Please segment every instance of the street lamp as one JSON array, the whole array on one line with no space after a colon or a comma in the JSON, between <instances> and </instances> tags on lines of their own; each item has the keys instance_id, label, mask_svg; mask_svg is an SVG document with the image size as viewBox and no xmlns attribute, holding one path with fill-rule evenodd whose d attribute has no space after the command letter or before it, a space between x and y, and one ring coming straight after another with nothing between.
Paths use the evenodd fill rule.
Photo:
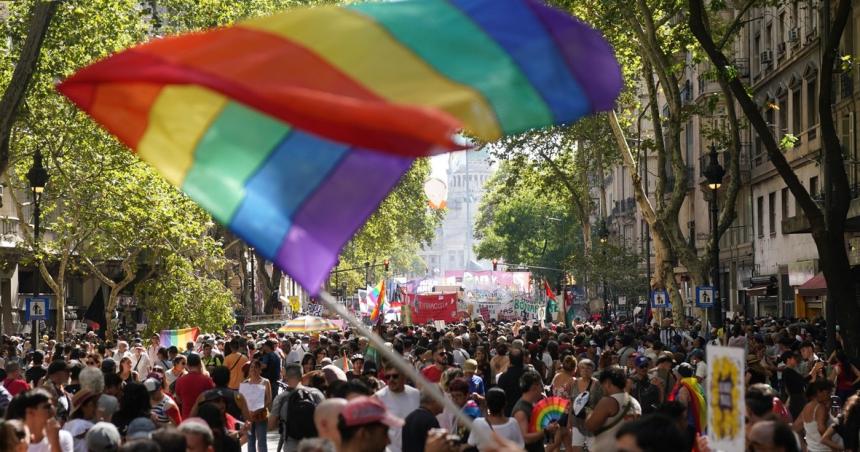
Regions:
<instances>
[{"instance_id":1,"label":"street lamp","mask_svg":"<svg viewBox=\"0 0 860 452\"><path fill-rule=\"evenodd\" d=\"M40 295L41 277L39 267L38 247L40 232L40 218L41 214L40 205L42 195L49 178L48 173L44 166L41 151L37 149L33 158L33 164L27 174L28 181L30 185L33 197L34 233L34 251L36 251L36 267L34 273L34 296ZM39 335L38 332L38 321L34 319L32 327L32 338L34 349L38 348Z\"/></svg>"},{"instance_id":2,"label":"street lamp","mask_svg":"<svg viewBox=\"0 0 860 452\"><path fill-rule=\"evenodd\" d=\"M709 162L703 172L706 179L708 189L710 189L712 194L710 207L711 213L712 232L714 240L714 245L712 251L712 284L714 288L714 304L712 310L712 319L713 325L717 328L722 328L724 323L723 316L723 308L721 299L720 288L719 259L718 224L719 219L718 194L726 170L719 163L717 151L715 145L710 145Z\"/></svg>"},{"instance_id":3,"label":"street lamp","mask_svg":"<svg viewBox=\"0 0 860 452\"><path fill-rule=\"evenodd\" d=\"M600 243L605 245L608 240L609 233L605 219L601 219L597 229L597 232ZM609 308L607 298L607 288L605 275L605 271L602 277L603 306L605 322L609 322ZM606 252L606 246L602 247L602 253L605 262Z\"/></svg>"},{"instance_id":4,"label":"street lamp","mask_svg":"<svg viewBox=\"0 0 860 452\"><path fill-rule=\"evenodd\" d=\"M365 275L366 277L365 282L365 286L369 286L370 284L370 263L371 262L367 261L364 263L365 271Z\"/></svg>"}]
</instances>

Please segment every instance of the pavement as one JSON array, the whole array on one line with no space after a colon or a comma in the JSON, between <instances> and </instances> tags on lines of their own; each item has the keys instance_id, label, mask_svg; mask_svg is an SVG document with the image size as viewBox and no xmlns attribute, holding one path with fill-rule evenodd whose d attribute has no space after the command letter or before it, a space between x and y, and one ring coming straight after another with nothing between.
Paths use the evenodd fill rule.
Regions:
<instances>
[{"instance_id":1,"label":"pavement","mask_svg":"<svg viewBox=\"0 0 860 452\"><path fill-rule=\"evenodd\" d=\"M277 430L268 432L267 439L267 452L276 452L279 438L279 434ZM248 448L247 444L242 446L242 452L247 452Z\"/></svg>"}]
</instances>

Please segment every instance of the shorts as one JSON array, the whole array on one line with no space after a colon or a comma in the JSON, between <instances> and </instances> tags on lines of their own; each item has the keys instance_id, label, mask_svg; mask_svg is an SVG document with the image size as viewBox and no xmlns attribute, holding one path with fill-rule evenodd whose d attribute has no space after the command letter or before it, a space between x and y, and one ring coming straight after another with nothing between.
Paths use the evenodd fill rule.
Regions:
<instances>
[{"instance_id":1,"label":"shorts","mask_svg":"<svg viewBox=\"0 0 860 452\"><path fill-rule=\"evenodd\" d=\"M573 427L571 436L572 442L572 446L577 447L583 447L587 446L588 450L592 450L594 445L594 436L589 435L585 435L578 427Z\"/></svg>"}]
</instances>

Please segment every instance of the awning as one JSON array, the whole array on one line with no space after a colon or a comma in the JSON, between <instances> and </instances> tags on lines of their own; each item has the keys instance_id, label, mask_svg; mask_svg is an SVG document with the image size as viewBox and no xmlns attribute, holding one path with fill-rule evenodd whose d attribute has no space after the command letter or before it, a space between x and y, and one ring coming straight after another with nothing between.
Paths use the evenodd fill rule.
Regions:
<instances>
[{"instance_id":1,"label":"awning","mask_svg":"<svg viewBox=\"0 0 860 452\"><path fill-rule=\"evenodd\" d=\"M776 284L776 278L772 276L758 276L756 277L752 277L748 282L751 286L741 289L750 297L756 297L773 296L778 294L778 290Z\"/></svg>"},{"instance_id":2,"label":"awning","mask_svg":"<svg viewBox=\"0 0 860 452\"><path fill-rule=\"evenodd\" d=\"M758 286L746 288L742 289L747 293L748 296L753 297L761 297L770 295L774 294L769 285L761 285L763 286Z\"/></svg>"},{"instance_id":3,"label":"awning","mask_svg":"<svg viewBox=\"0 0 860 452\"><path fill-rule=\"evenodd\" d=\"M797 288L797 294L806 297L825 296L827 293L827 284L822 272L818 274Z\"/></svg>"}]
</instances>

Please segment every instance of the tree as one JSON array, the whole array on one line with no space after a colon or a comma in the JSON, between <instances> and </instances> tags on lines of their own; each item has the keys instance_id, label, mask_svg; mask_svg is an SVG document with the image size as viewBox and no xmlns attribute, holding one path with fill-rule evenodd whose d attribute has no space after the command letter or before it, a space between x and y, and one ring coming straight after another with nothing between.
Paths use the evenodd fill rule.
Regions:
<instances>
[{"instance_id":1,"label":"tree","mask_svg":"<svg viewBox=\"0 0 860 452\"><path fill-rule=\"evenodd\" d=\"M833 119L833 78L840 42L850 16L851 0L837 0L834 15L830 14L831 0L823 1L822 23L828 25L823 34L817 108L821 127L824 204L819 207L797 176L749 90L738 76L734 65L723 49L726 43L731 41L744 21L746 11L755 6L764 6L764 2L748 0L744 3L727 26L722 26L717 16L729 8L716 4L709 12L702 0L689 0L689 22L692 32L715 67L721 84L726 85L761 141L772 164L791 192L809 222L828 290L827 314L828 348L833 350L835 334L835 319L840 319L846 347L856 354L860 345L860 318L855 315L860 302L857 298L845 243L846 220L851 200L851 193L844 157Z\"/></svg>"}]
</instances>

